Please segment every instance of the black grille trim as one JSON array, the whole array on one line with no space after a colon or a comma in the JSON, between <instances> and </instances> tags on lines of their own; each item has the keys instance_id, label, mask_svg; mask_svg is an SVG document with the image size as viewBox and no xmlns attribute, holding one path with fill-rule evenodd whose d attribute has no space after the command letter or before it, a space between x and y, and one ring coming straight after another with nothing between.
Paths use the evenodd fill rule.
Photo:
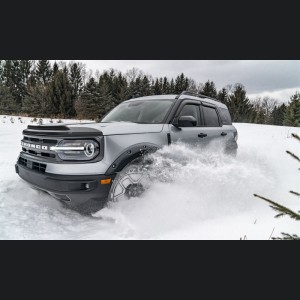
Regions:
<instances>
[{"instance_id":1,"label":"black grille trim","mask_svg":"<svg viewBox=\"0 0 300 300\"><path fill-rule=\"evenodd\" d=\"M47 165L45 164L40 163L29 160L22 157L19 157L18 164L19 164L25 167L43 174L46 172Z\"/></svg>"}]
</instances>

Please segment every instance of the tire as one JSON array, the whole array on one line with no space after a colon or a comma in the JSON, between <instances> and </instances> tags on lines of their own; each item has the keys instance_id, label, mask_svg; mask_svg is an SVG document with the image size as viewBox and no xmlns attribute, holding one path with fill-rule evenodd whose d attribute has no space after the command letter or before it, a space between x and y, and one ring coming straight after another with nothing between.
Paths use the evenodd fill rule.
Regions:
<instances>
[{"instance_id":1,"label":"tire","mask_svg":"<svg viewBox=\"0 0 300 300\"><path fill-rule=\"evenodd\" d=\"M115 202L123 201L125 200L129 200L133 198L138 198L143 195L145 191L149 188L150 184L150 178L148 170L142 163L139 163L139 159L131 163L124 168L120 173L118 173L113 183L109 193L108 201Z\"/></svg>"}]
</instances>

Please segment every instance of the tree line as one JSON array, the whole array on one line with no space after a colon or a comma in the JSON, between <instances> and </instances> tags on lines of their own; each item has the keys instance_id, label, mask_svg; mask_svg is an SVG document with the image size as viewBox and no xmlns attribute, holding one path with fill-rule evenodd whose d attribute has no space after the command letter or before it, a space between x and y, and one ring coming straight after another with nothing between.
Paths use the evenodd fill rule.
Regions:
<instances>
[{"instance_id":1,"label":"tree line","mask_svg":"<svg viewBox=\"0 0 300 300\"><path fill-rule=\"evenodd\" d=\"M73 62L68 64L61 62L52 64L47 60L0 60L0 114L23 114L35 117L62 118L74 118L99 120L109 111L117 105L126 100L137 97L164 94L179 94L183 91L188 91L198 94L202 94L219 100L227 105L229 109L234 122L243 122L276 125L300 126L300 95L297 91L291 98L289 104L280 104L274 99L267 97L250 100L244 86L240 83L228 85L218 91L214 82L209 80L204 83L199 83L183 74L171 79L166 77L154 78L140 70L134 68L124 73L112 69L93 73L87 70L83 63Z\"/></svg>"}]
</instances>

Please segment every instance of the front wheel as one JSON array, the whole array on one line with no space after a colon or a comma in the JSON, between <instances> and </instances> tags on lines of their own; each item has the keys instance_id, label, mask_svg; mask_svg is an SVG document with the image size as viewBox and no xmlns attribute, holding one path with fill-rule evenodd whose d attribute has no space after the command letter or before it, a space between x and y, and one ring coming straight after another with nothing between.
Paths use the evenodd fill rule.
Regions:
<instances>
[{"instance_id":1,"label":"front wheel","mask_svg":"<svg viewBox=\"0 0 300 300\"><path fill-rule=\"evenodd\" d=\"M120 173L118 173L114 181L110 190L109 197L109 201L116 202L140 197L150 185L150 178L148 170L142 165L132 163L124 168Z\"/></svg>"}]
</instances>

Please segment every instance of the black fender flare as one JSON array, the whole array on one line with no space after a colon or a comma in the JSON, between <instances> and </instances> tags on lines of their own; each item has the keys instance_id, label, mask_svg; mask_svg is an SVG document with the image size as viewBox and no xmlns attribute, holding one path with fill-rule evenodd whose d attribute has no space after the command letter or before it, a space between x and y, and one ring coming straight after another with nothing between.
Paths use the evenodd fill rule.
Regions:
<instances>
[{"instance_id":1,"label":"black fender flare","mask_svg":"<svg viewBox=\"0 0 300 300\"><path fill-rule=\"evenodd\" d=\"M141 143L129 147L129 148L125 149L123 153L113 162L105 174L105 175L109 176L119 172L123 170L123 168L129 164L131 162L136 159L155 152L161 148L161 147L158 146L154 144L148 143Z\"/></svg>"}]
</instances>

